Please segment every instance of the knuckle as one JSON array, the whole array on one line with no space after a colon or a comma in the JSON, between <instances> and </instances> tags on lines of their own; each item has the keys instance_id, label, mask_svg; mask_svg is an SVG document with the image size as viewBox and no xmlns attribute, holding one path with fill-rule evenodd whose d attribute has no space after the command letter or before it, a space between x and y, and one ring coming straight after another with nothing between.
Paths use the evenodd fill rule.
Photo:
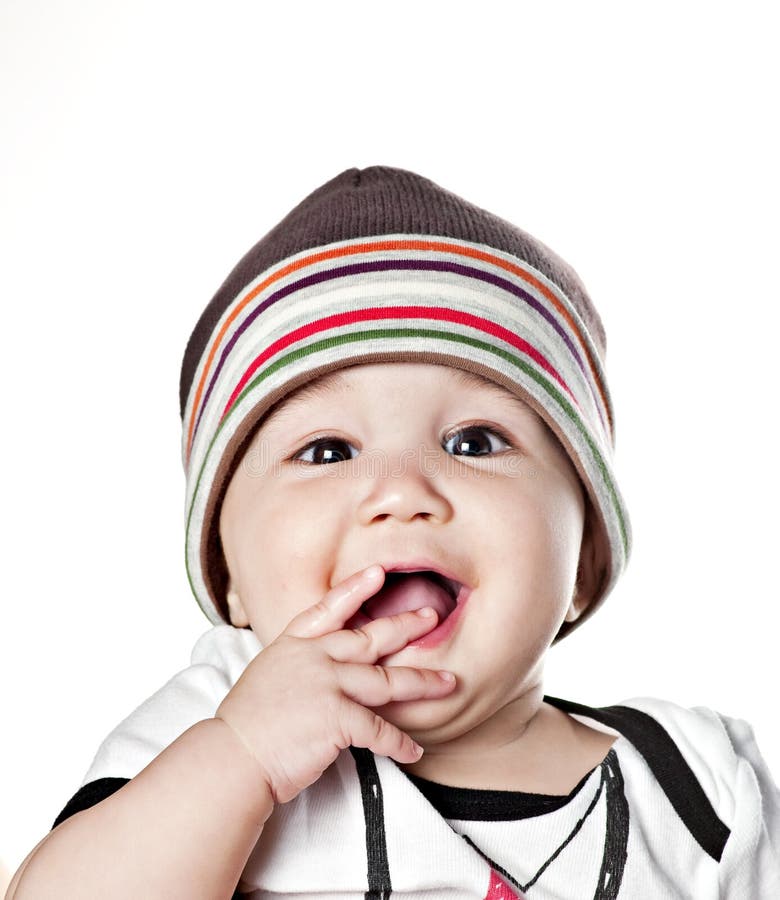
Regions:
<instances>
[{"instance_id":1,"label":"knuckle","mask_svg":"<svg viewBox=\"0 0 780 900\"><path fill-rule=\"evenodd\" d=\"M388 722L378 715L374 714L372 724L371 724L374 739L380 741L387 735L391 728Z\"/></svg>"},{"instance_id":2,"label":"knuckle","mask_svg":"<svg viewBox=\"0 0 780 900\"><path fill-rule=\"evenodd\" d=\"M310 607L309 612L313 614L315 618L319 619L329 614L331 610L327 603L321 599Z\"/></svg>"},{"instance_id":3,"label":"knuckle","mask_svg":"<svg viewBox=\"0 0 780 900\"><path fill-rule=\"evenodd\" d=\"M388 668L378 664L374 664L372 667L384 682L387 688L390 689L393 683L391 674Z\"/></svg>"},{"instance_id":4,"label":"knuckle","mask_svg":"<svg viewBox=\"0 0 780 900\"><path fill-rule=\"evenodd\" d=\"M363 627L359 626L354 626L351 630L354 635L367 647L370 647L373 643L373 637L371 633Z\"/></svg>"},{"instance_id":5,"label":"knuckle","mask_svg":"<svg viewBox=\"0 0 780 900\"><path fill-rule=\"evenodd\" d=\"M351 710L348 702L345 697L340 697L334 702L327 703L325 718L327 725L327 733L332 736L339 748L346 748L351 742L351 730L349 721Z\"/></svg>"}]
</instances>

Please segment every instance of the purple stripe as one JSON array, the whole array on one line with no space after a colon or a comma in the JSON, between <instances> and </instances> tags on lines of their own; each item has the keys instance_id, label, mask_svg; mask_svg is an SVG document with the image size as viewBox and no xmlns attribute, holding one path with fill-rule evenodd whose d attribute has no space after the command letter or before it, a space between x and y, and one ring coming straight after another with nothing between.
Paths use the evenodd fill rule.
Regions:
<instances>
[{"instance_id":1,"label":"purple stripe","mask_svg":"<svg viewBox=\"0 0 780 900\"><path fill-rule=\"evenodd\" d=\"M325 270L307 276L278 290L272 294L249 314L224 347L218 363L212 375L201 405L193 432L192 443L194 443L202 416L221 370L235 343L256 318L267 308L295 291L333 279L372 272L397 270L450 272L486 282L506 291L522 299L544 317L552 326L566 344L590 387L582 360L568 335L556 319L536 298L511 282L492 273L461 264L435 260L412 260L400 259L358 263ZM599 401L595 398L601 420L604 425Z\"/></svg>"}]
</instances>

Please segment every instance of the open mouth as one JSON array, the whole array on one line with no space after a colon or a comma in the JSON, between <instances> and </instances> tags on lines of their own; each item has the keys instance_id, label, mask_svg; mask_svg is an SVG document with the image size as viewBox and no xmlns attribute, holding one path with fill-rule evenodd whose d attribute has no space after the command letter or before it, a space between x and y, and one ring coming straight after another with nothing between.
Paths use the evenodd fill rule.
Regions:
<instances>
[{"instance_id":1,"label":"open mouth","mask_svg":"<svg viewBox=\"0 0 780 900\"><path fill-rule=\"evenodd\" d=\"M382 588L361 606L361 612L370 619L393 615L430 606L436 610L440 625L455 609L463 587L461 583L432 570L416 570L404 572L398 571L387 572Z\"/></svg>"}]
</instances>

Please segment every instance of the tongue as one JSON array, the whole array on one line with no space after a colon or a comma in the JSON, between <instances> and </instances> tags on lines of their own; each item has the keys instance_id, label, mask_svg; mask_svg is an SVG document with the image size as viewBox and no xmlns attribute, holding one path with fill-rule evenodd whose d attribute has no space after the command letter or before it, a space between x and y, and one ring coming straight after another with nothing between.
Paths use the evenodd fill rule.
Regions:
<instances>
[{"instance_id":1,"label":"tongue","mask_svg":"<svg viewBox=\"0 0 780 900\"><path fill-rule=\"evenodd\" d=\"M363 607L368 615L373 619L397 614L402 612L416 610L431 605L436 611L441 622L451 612L452 600L445 589L423 575L410 574L386 584L380 591L366 602Z\"/></svg>"}]
</instances>

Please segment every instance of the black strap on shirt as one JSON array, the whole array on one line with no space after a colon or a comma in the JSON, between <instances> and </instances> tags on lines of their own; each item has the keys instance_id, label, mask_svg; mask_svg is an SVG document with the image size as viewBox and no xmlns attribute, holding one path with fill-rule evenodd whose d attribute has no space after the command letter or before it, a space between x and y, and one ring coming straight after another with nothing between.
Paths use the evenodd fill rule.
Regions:
<instances>
[{"instance_id":1,"label":"black strap on shirt","mask_svg":"<svg viewBox=\"0 0 780 900\"><path fill-rule=\"evenodd\" d=\"M71 798L52 824L52 830L68 818L78 812L90 808L113 794L126 784L130 780L125 778L102 778L85 785L79 789L75 795Z\"/></svg>"},{"instance_id":2,"label":"black strap on shirt","mask_svg":"<svg viewBox=\"0 0 780 900\"><path fill-rule=\"evenodd\" d=\"M566 712L589 717L615 730L627 738L645 760L681 820L702 849L716 861L720 861L730 830L718 817L696 777L669 734L659 722L643 711L620 705L595 708L545 695L544 701Z\"/></svg>"},{"instance_id":3,"label":"black strap on shirt","mask_svg":"<svg viewBox=\"0 0 780 900\"><path fill-rule=\"evenodd\" d=\"M365 824L367 863L367 878L368 888L364 895L364 900L385 900L391 896L392 891L387 850L385 829L382 786L378 774L374 755L369 749L350 746L349 750L353 757L360 782Z\"/></svg>"}]
</instances>

